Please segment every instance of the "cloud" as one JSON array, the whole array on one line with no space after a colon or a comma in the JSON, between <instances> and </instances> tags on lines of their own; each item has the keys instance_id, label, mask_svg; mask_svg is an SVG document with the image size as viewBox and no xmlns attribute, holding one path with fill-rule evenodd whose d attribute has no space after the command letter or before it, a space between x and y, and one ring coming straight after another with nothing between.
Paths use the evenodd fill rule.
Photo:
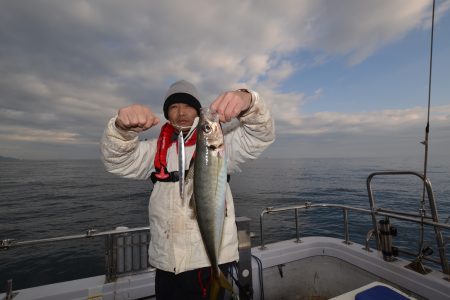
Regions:
<instances>
[{"instance_id":1,"label":"cloud","mask_svg":"<svg viewBox=\"0 0 450 300\"><path fill-rule=\"evenodd\" d=\"M3 127L0 131L0 136L2 140L9 141L29 141L44 143L60 143L65 144L80 143L84 144L91 141L86 141L79 138L79 134L75 133L55 130L43 130L26 128L18 126L16 127L8 127Z\"/></svg>"},{"instance_id":2,"label":"cloud","mask_svg":"<svg viewBox=\"0 0 450 300\"><path fill-rule=\"evenodd\" d=\"M427 115L427 109L423 107L417 107L410 109L385 110L370 112L351 113L323 112L306 115L298 121L301 125L292 126L285 124L286 120L276 120L277 140L268 150L265 154L270 157L284 158L313 157L378 157L389 156L416 157L410 161L422 160L424 153L424 147L421 143L425 138L425 131ZM450 105L435 106L431 111L430 124L429 145L430 157L448 157L448 146L450 142Z\"/></svg>"},{"instance_id":3,"label":"cloud","mask_svg":"<svg viewBox=\"0 0 450 300\"><path fill-rule=\"evenodd\" d=\"M311 34L306 47L319 49L328 55L347 55L350 65L358 64L380 48L393 41L400 39L412 29L419 27L429 19L429 1L395 1L384 0L380 1L329 1L320 6L316 11L314 24L319 26L311 26ZM319 61L325 59L320 56Z\"/></svg>"},{"instance_id":4,"label":"cloud","mask_svg":"<svg viewBox=\"0 0 450 300\"><path fill-rule=\"evenodd\" d=\"M169 83L184 77L197 85L206 105L223 91L244 86L254 88L266 97L282 132L300 134L329 131L334 126L348 131L357 126L369 126L377 113L367 113L360 116L323 112L310 116L302 115L302 105L313 98L319 99L323 90L318 90L316 96L307 96L302 90L284 91L280 88L298 69L317 64L323 64L336 57L346 57L350 65L359 63L384 46L403 37L412 30L424 27L429 20L429 1L418 0L404 1L336 1L314 0L292 1L226 1L214 3L190 0L189 5L180 1L127 1L44 1L34 2L10 1L3 3L0 12L0 89L0 121L3 128L0 138L2 144L22 140L37 140L70 144L76 142L90 145L99 139L106 121L122 106L137 102L149 105L157 112L162 111L162 100ZM439 6L440 16L449 9L449 0ZM312 53L307 59L293 61L302 52ZM1 151L22 145L2 145Z\"/></svg>"},{"instance_id":5,"label":"cloud","mask_svg":"<svg viewBox=\"0 0 450 300\"><path fill-rule=\"evenodd\" d=\"M366 135L397 132L398 133L421 127L425 128L427 119L427 109L423 107L416 107L408 109L400 109L353 113L327 112L325 111L299 117L295 119L283 118L283 122L277 128L279 134L314 135L314 136L335 133L360 133ZM431 115L430 122L434 128L441 129L449 126L450 114L450 105L439 106L434 107Z\"/></svg>"}]
</instances>

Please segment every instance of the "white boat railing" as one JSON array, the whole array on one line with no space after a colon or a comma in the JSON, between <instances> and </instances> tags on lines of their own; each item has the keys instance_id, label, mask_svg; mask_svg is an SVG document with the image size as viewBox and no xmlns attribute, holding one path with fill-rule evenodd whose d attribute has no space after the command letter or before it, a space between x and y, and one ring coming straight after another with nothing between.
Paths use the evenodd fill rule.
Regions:
<instances>
[{"instance_id":1,"label":"white boat railing","mask_svg":"<svg viewBox=\"0 0 450 300\"><path fill-rule=\"evenodd\" d=\"M150 241L150 227L144 227L128 228L126 227L118 227L113 230L99 231L95 229L88 230L83 234L71 235L49 238L22 241L18 241L11 239L6 239L0 240L0 250L6 250L18 247L27 247L39 244L63 242L74 240L92 239L102 237L105 239L105 283L113 282L120 277L154 271L154 269L148 262L148 248ZM247 296L251 291L252 280L251 269L251 251L250 228L250 219L245 217L236 217L236 223L238 231L239 249L239 254L240 260L237 266L238 270L238 279L241 286L240 293ZM6 281L6 295L13 295L12 286L12 279Z\"/></svg>"},{"instance_id":2,"label":"white boat railing","mask_svg":"<svg viewBox=\"0 0 450 300\"><path fill-rule=\"evenodd\" d=\"M398 249L401 253L409 255L416 256L416 261L421 264L421 260L427 260L438 264L442 267L442 272L450 276L448 261L445 250L445 242L442 236L441 229L450 230L450 224L439 222L435 201L430 180L415 172L406 171L394 172L378 172L370 174L367 180L367 185L369 196L369 200L371 209L368 209L345 205L322 203L314 204L308 201L301 205L297 205L281 207L268 207L260 213L260 250L266 249L264 237L264 216L268 214L272 214L280 212L294 211L296 239L295 242L301 243L299 227L299 211L306 211L315 208L340 209L343 211L344 241L346 244L350 244L348 215L349 211L365 214L372 216L373 223L373 227L366 236L366 250L371 251L368 245L368 241L372 236L376 237L377 250L383 250L381 244L380 229L377 220L377 216L384 217L387 222L391 218L416 223L433 227L435 232L437 246L439 251L440 260L424 256L424 252L429 252L429 249L421 249L421 253L415 254L405 249ZM432 213L432 217L426 217L423 211L418 215L380 208L376 207L371 185L372 178L381 175L413 175L422 179L425 185Z\"/></svg>"},{"instance_id":3,"label":"white boat railing","mask_svg":"<svg viewBox=\"0 0 450 300\"><path fill-rule=\"evenodd\" d=\"M70 235L50 238L37 239L33 240L18 241L11 239L6 239L0 240L0 250L5 250L18 247L49 243L62 242L74 240L91 239L102 237L105 239L105 274L106 282L114 281L119 276L145 271L149 268L147 254L148 244L150 240L150 232L149 227L138 227L134 228L118 227L113 230L99 231L95 229L89 229L83 234Z\"/></svg>"},{"instance_id":4,"label":"white boat railing","mask_svg":"<svg viewBox=\"0 0 450 300\"><path fill-rule=\"evenodd\" d=\"M90 229L85 232L85 234L81 234L71 235L49 238L22 241L18 241L14 239L6 239L0 240L0 249L7 249L13 247L32 245L47 243L63 241L75 240L95 237L106 236L113 234L129 233L142 231L149 230L149 227L138 227L129 229L125 227L120 228L120 227L113 230L99 231L96 229Z\"/></svg>"},{"instance_id":5,"label":"white boat railing","mask_svg":"<svg viewBox=\"0 0 450 300\"><path fill-rule=\"evenodd\" d=\"M421 220L418 223L422 225L422 237L423 235L423 225L425 225L425 219L431 219L435 224L440 224L439 219L436 202L430 180L423 175L412 171L387 171L385 172L375 172L369 175L366 181L370 205L372 213L372 218L374 229L377 225L376 212L388 212L387 210L377 207L371 184L372 179L377 176L398 176L411 175L419 178L423 184L423 192L419 214L416 216ZM450 274L447 258L446 257L444 240L442 234L440 225L432 225L435 232L435 237L443 270L443 273ZM426 216L425 201L425 191L427 196L431 213L431 218ZM398 215L412 215L401 212L394 211L393 214ZM380 239L376 239L378 249L382 248L379 243ZM420 240L420 247L423 248L423 242ZM378 231L375 231L375 234L378 238ZM425 249L420 249L420 253Z\"/></svg>"}]
</instances>

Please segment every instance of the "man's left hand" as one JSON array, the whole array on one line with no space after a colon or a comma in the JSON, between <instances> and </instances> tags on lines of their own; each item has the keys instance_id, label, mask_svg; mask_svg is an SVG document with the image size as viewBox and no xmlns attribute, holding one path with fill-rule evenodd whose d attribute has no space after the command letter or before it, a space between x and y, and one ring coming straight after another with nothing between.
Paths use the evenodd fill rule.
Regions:
<instances>
[{"instance_id":1,"label":"man's left hand","mask_svg":"<svg viewBox=\"0 0 450 300\"><path fill-rule=\"evenodd\" d=\"M251 102L252 97L251 93L243 91L230 91L222 94L217 98L213 102L210 106L211 110L216 112L219 114L219 118L221 122L229 122L233 118L237 117L243 112L249 109Z\"/></svg>"}]
</instances>

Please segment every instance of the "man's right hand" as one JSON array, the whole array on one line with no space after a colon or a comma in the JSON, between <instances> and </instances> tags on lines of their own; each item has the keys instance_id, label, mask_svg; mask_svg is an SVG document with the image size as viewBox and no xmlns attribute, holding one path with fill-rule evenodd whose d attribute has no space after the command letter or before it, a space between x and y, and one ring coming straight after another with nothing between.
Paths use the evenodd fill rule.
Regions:
<instances>
[{"instance_id":1,"label":"man's right hand","mask_svg":"<svg viewBox=\"0 0 450 300\"><path fill-rule=\"evenodd\" d=\"M117 118L115 123L118 128L125 130L137 132L141 132L146 130L158 124L160 120L148 107L138 104L134 104L129 106L119 109Z\"/></svg>"}]
</instances>

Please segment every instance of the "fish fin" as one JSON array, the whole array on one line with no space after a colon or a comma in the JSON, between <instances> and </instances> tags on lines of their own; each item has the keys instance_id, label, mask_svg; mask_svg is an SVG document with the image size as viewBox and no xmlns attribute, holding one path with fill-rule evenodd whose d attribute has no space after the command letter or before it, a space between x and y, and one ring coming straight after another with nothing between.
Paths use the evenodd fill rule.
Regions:
<instances>
[{"instance_id":1,"label":"fish fin","mask_svg":"<svg viewBox=\"0 0 450 300\"><path fill-rule=\"evenodd\" d=\"M187 174L186 174L185 179L186 181L190 181L192 180L193 182L194 177L194 173L195 171L193 166L191 166L188 170Z\"/></svg>"},{"instance_id":2,"label":"fish fin","mask_svg":"<svg viewBox=\"0 0 450 300\"><path fill-rule=\"evenodd\" d=\"M222 288L227 290L232 294L230 295L234 295L234 293L233 288L228 280L222 272L223 271L219 271L219 275L218 278L214 277L212 279L211 283L210 296L210 300L215 299L217 299L219 294L220 288Z\"/></svg>"},{"instance_id":3,"label":"fish fin","mask_svg":"<svg viewBox=\"0 0 450 300\"><path fill-rule=\"evenodd\" d=\"M184 179L185 183L184 193L184 199L190 199L189 203L189 207L191 206L192 196L194 193L194 169L193 167L189 169ZM183 205L184 207L184 203L183 201Z\"/></svg>"},{"instance_id":4,"label":"fish fin","mask_svg":"<svg viewBox=\"0 0 450 300\"><path fill-rule=\"evenodd\" d=\"M189 206L192 212L191 215L191 219L195 219L197 218L197 214L195 202L195 198L193 192L192 195L190 199Z\"/></svg>"},{"instance_id":5,"label":"fish fin","mask_svg":"<svg viewBox=\"0 0 450 300\"><path fill-rule=\"evenodd\" d=\"M193 182L194 180L194 169L192 166L188 171L187 175L186 176L186 186L185 197L190 199L189 204L189 208L193 209L192 210L192 214L191 217L192 219L196 219L195 201L193 192L194 186Z\"/></svg>"}]
</instances>

